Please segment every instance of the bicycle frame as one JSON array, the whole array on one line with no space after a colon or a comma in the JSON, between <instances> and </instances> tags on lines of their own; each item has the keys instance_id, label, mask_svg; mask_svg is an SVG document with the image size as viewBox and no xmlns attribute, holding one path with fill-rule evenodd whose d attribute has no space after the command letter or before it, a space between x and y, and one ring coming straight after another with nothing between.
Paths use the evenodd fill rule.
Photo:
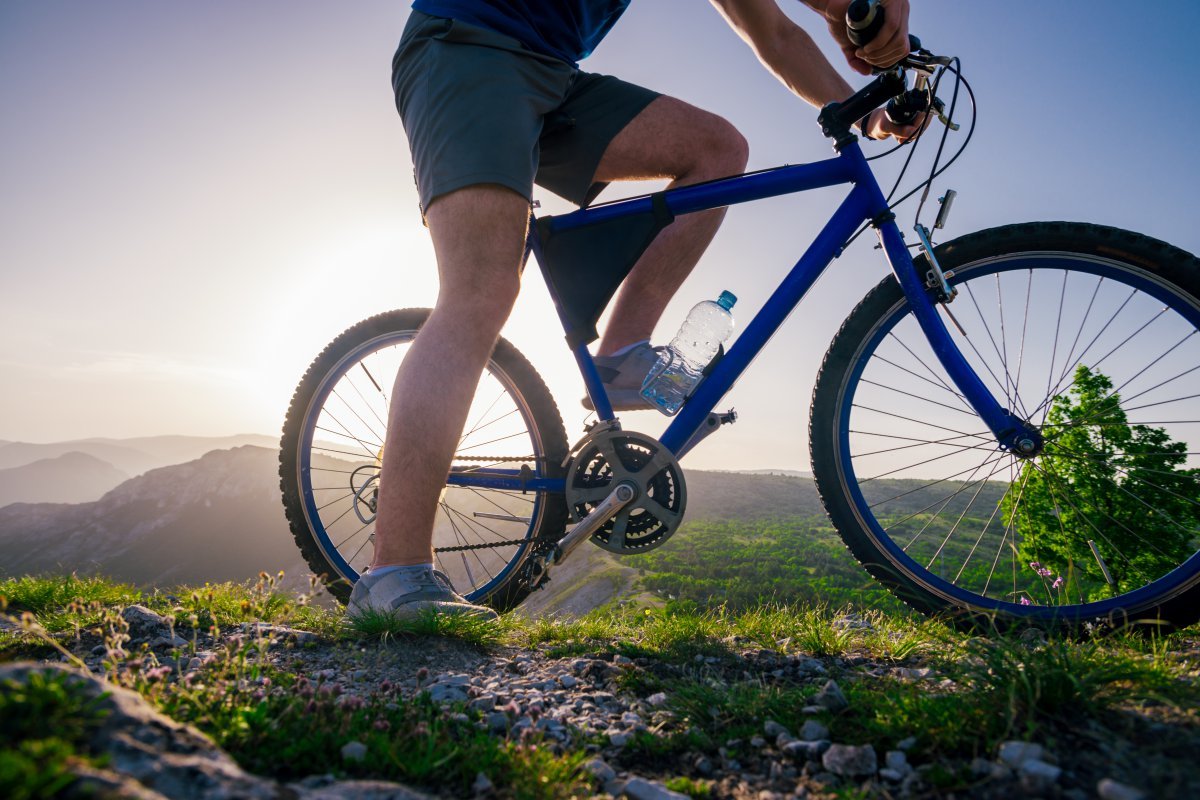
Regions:
<instances>
[{"instance_id":1,"label":"bicycle frame","mask_svg":"<svg viewBox=\"0 0 1200 800\"><path fill-rule=\"evenodd\" d=\"M856 140L845 144L834 158L680 188L660 193L674 216L840 184L852 184L852 188L823 229L722 358L717 361L660 437L661 443L676 456L682 455L689 440L828 266L860 225L869 221L877 230L886 256L931 347L959 391L992 432L1000 448L1009 449L1036 433L1022 420L1012 415L996 400L964 358L943 324L923 277L919 275L884 196ZM522 476L517 470L488 469L450 474L449 484L507 489L564 491L564 480ZM553 218L555 233L652 210L653 196L644 196L583 209ZM612 421L615 416L586 343L579 343L573 353L600 421ZM537 231L531 226L529 247L545 273Z\"/></svg>"}]
</instances>

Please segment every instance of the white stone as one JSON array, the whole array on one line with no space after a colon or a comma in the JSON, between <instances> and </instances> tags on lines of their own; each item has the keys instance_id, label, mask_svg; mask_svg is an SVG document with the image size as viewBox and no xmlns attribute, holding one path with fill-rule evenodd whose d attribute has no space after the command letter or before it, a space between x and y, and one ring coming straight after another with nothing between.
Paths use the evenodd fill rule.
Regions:
<instances>
[{"instance_id":1,"label":"white stone","mask_svg":"<svg viewBox=\"0 0 1200 800\"><path fill-rule=\"evenodd\" d=\"M1019 768L1026 760L1040 760L1043 754L1043 746L1033 743L1018 741L1005 741L999 747L998 756L1001 761L1014 768Z\"/></svg>"},{"instance_id":2,"label":"white stone","mask_svg":"<svg viewBox=\"0 0 1200 800\"><path fill-rule=\"evenodd\" d=\"M595 779L601 783L606 783L616 777L616 771L602 759L596 758L588 761L583 764L583 768L592 775Z\"/></svg>"},{"instance_id":3,"label":"white stone","mask_svg":"<svg viewBox=\"0 0 1200 800\"><path fill-rule=\"evenodd\" d=\"M1097 792L1101 800L1144 800L1146 794L1141 790L1105 777L1097 783Z\"/></svg>"},{"instance_id":4,"label":"white stone","mask_svg":"<svg viewBox=\"0 0 1200 800\"><path fill-rule=\"evenodd\" d=\"M821 723L815 720L806 720L799 733L799 738L805 741L814 741L829 738L829 729Z\"/></svg>"},{"instance_id":5,"label":"white stone","mask_svg":"<svg viewBox=\"0 0 1200 800\"><path fill-rule=\"evenodd\" d=\"M624 785L624 793L632 800L690 800L689 796L669 789L660 784L640 778L632 778Z\"/></svg>"},{"instance_id":6,"label":"white stone","mask_svg":"<svg viewBox=\"0 0 1200 800\"><path fill-rule=\"evenodd\" d=\"M366 758L368 751L367 746L363 743L356 741L352 741L345 744L341 749L341 756L344 761L362 761Z\"/></svg>"},{"instance_id":7,"label":"white stone","mask_svg":"<svg viewBox=\"0 0 1200 800\"><path fill-rule=\"evenodd\" d=\"M834 744L822 755L822 764L826 770L838 775L849 776L862 776L875 774L877 767L877 757L872 745L858 746Z\"/></svg>"}]
</instances>

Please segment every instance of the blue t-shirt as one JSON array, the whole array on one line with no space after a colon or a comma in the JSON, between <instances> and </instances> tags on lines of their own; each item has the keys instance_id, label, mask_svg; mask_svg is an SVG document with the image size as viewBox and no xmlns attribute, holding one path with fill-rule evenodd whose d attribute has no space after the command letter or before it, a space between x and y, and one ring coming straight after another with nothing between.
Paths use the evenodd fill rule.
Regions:
<instances>
[{"instance_id":1,"label":"blue t-shirt","mask_svg":"<svg viewBox=\"0 0 1200 800\"><path fill-rule=\"evenodd\" d=\"M532 50L574 64L591 53L625 10L631 0L414 0L413 8L425 14L456 19L493 30L516 39Z\"/></svg>"}]
</instances>

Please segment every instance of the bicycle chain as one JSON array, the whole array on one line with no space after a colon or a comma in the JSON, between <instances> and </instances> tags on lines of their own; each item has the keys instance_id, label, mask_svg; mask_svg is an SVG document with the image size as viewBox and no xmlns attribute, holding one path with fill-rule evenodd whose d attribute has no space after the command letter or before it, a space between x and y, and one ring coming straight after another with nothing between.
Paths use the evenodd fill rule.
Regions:
<instances>
[{"instance_id":1,"label":"bicycle chain","mask_svg":"<svg viewBox=\"0 0 1200 800\"><path fill-rule=\"evenodd\" d=\"M434 553L443 553L462 552L506 546L512 546L543 541L557 541L559 537L547 537L543 536L530 539L514 540L503 540L486 543L435 548ZM482 456L461 456L455 455L455 461L475 461L492 463L532 461L545 462L546 458L532 455L524 456L498 456L494 457Z\"/></svg>"},{"instance_id":2,"label":"bicycle chain","mask_svg":"<svg viewBox=\"0 0 1200 800\"><path fill-rule=\"evenodd\" d=\"M547 461L547 457L539 457L531 455L527 456L498 456L494 457L482 456L466 456L454 455L454 461L467 461L490 462L509 462L532 461L544 462Z\"/></svg>"},{"instance_id":3,"label":"bicycle chain","mask_svg":"<svg viewBox=\"0 0 1200 800\"><path fill-rule=\"evenodd\" d=\"M505 546L528 544L532 544L540 542L557 542L560 537L554 536L543 536L529 539L515 540L502 540L493 542L470 545L464 545L439 548L434 548L434 553L444 553L461 552Z\"/></svg>"}]
</instances>

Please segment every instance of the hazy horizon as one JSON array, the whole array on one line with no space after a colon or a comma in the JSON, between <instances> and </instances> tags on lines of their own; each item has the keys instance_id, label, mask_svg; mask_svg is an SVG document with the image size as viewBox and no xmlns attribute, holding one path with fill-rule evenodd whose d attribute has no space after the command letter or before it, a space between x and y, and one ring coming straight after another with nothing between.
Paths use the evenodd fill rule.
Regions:
<instances>
[{"instance_id":1,"label":"hazy horizon","mask_svg":"<svg viewBox=\"0 0 1200 800\"><path fill-rule=\"evenodd\" d=\"M142 0L64 2L0 5L0 102L6 110L0 154L0 441L42 442L169 435L277 435L294 385L324 344L356 321L389 308L431 305L437 294L429 240L417 213L409 156L388 83L390 58L409 11L403 0L372 0L336 6L314 0L161 4ZM1178 43L1200 28L1200 6L1176 0L1147 9L1109 0L1080 7L1024 1L987 5L925 0L913 5L913 30L935 50L960 55L981 107L971 148L931 193L960 192L945 238L1018 220L1073 219L1130 228L1200 252L1190 188L1200 170L1200 155L1185 137L1200 124L1188 70L1179 67ZM788 95L706 4L684 11L674 4L635 3L584 69L617 74L722 114L740 128L751 144L751 169L827 158L831 150L816 130L814 110ZM865 235L836 263L723 404L739 412L738 425L706 441L686 462L695 468L808 470L807 417L813 377L838 323L887 269ZM663 316L655 340L668 339L692 304L728 288L738 294L737 322L743 326L825 220L843 191L837 188L734 208L709 252ZM545 326L553 313L541 278L531 269L506 335L531 359L554 393L572 441L581 433L580 383L558 332ZM786 5L857 87L817 16L793 2ZM648 411L623 417L627 427L658 435L665 420ZM888 188L901 160L878 162L881 184ZM570 208L545 191L537 193L547 214ZM643 191L635 184L608 190L605 199ZM897 210L903 229L911 228L914 205Z\"/></svg>"}]
</instances>

